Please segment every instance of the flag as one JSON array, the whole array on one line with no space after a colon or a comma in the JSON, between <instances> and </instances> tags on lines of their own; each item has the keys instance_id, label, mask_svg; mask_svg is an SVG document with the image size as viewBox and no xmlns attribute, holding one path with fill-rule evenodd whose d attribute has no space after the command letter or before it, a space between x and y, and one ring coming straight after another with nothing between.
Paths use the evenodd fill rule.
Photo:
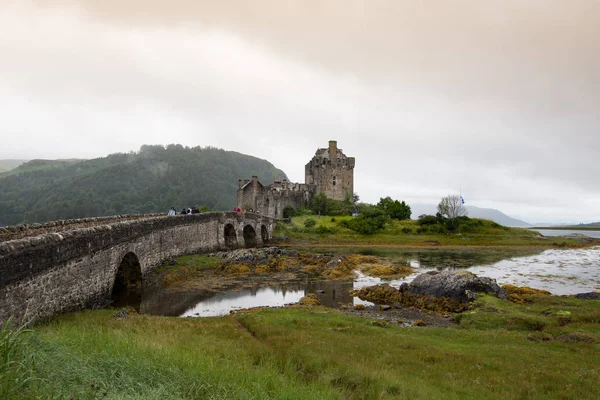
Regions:
<instances>
[{"instance_id":1,"label":"flag","mask_svg":"<svg viewBox=\"0 0 600 400\"><path fill-rule=\"evenodd\" d=\"M460 196L461 198L461 203L464 204L465 202L465 201L462 195Z\"/></svg>"}]
</instances>

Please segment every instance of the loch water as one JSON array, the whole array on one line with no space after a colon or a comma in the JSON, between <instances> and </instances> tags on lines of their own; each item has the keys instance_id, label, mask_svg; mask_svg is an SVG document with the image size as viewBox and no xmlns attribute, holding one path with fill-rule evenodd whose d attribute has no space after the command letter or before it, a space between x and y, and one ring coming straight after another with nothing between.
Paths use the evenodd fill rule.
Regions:
<instances>
[{"instance_id":1,"label":"loch water","mask_svg":"<svg viewBox=\"0 0 600 400\"><path fill-rule=\"evenodd\" d=\"M410 265L415 268L415 273L401 279L388 280L369 276L357 271L354 279L330 281L312 280L303 275L294 280L228 288L220 293L164 291L156 289L142 295L140 313L189 317L203 317L225 315L231 311L253 307L276 306L297 303L299 299L309 293L317 293L322 304L331 307L337 307L342 304L370 304L348 294L353 289L384 283L399 287L402 283L411 281L417 275L430 270L465 269L479 275L496 279L500 285L511 284L547 290L556 295L566 295L600 290L600 246L581 249L553 249L526 253L512 250L438 250L434 249L409 251L397 249L345 249L344 252L381 256L392 262ZM319 252L333 252L321 248Z\"/></svg>"}]
</instances>

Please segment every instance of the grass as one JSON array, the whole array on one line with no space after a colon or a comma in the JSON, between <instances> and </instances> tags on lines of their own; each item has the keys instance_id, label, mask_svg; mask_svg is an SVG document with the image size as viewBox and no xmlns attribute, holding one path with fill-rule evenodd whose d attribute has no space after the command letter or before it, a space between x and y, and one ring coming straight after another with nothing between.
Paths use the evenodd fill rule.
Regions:
<instances>
[{"instance_id":1,"label":"grass","mask_svg":"<svg viewBox=\"0 0 600 400\"><path fill-rule=\"evenodd\" d=\"M373 235L362 235L339 225L341 221L351 219L351 216L335 216L333 222L330 216L316 216L311 215L294 217L290 225L279 225L276 231L276 235L288 237L298 243L319 246L346 245L356 246L362 244L374 246L430 247L434 246L453 247L522 247L549 248L557 245L556 240L564 247L583 247L590 244L582 243L574 238L539 238L537 232L526 229L505 227L491 221L478 219L472 219L469 225L461 228L454 234L432 232L431 230L420 230L417 221L390 221L384 230ZM307 219L313 219L317 222L314 227L306 228L304 223Z\"/></svg>"},{"instance_id":2,"label":"grass","mask_svg":"<svg viewBox=\"0 0 600 400\"><path fill-rule=\"evenodd\" d=\"M7 399L18 395L22 388L27 385L31 378L33 370L33 361L29 355L29 339L28 334L31 332L22 326L11 330L11 318L0 327L0 398Z\"/></svg>"},{"instance_id":3,"label":"grass","mask_svg":"<svg viewBox=\"0 0 600 400\"><path fill-rule=\"evenodd\" d=\"M191 255L187 255L179 257L174 260L176 262L172 265L167 262L157 269L159 273L181 268L187 268L191 270L196 272L210 269L214 269L218 267L220 262L220 258L216 257L211 257L205 254L195 254Z\"/></svg>"},{"instance_id":4,"label":"grass","mask_svg":"<svg viewBox=\"0 0 600 400\"><path fill-rule=\"evenodd\" d=\"M402 328L346 315L321 307L296 307L284 309L267 309L217 318L183 319L132 314L122 319L114 318L111 310L89 311L63 316L35 328L35 340L27 345L36 358L35 380L29 381L14 398L41 398L182 399L206 398L211 399L370 399L393 398L429 399L498 399L597 398L597 389L600 385L600 358L598 340L600 336L600 303L560 297L534 296L526 306L483 296L475 309L464 314L457 328ZM510 321L518 318L543 321L542 326L522 324L517 329ZM561 327L559 317L570 315L570 323Z\"/></svg>"},{"instance_id":5,"label":"grass","mask_svg":"<svg viewBox=\"0 0 600 400\"><path fill-rule=\"evenodd\" d=\"M174 260L176 262L163 262L163 265L156 269L155 274L160 280L163 285L169 286L185 280L191 279L197 276L202 271L218 268L220 261L219 257L210 257L204 254L194 254L179 257Z\"/></svg>"}]
</instances>

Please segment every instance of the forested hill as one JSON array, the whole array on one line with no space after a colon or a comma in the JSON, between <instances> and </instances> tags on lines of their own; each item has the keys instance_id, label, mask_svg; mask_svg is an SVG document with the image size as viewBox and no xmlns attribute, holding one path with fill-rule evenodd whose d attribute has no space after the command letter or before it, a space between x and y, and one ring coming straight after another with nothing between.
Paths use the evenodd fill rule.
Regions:
<instances>
[{"instance_id":1,"label":"forested hill","mask_svg":"<svg viewBox=\"0 0 600 400\"><path fill-rule=\"evenodd\" d=\"M179 145L155 146L143 145L138 152L113 154L103 158L58 163L51 161L34 160L24 164L12 171L10 175L0 176L0 226L22 223L42 222L53 220L132 213L166 212L172 206L179 210L192 206L206 206L215 210L230 210L235 206L238 179L257 175L263 183L271 183L276 177L285 178L285 174L267 161L235 152L213 148L185 147Z\"/></svg>"}]
</instances>

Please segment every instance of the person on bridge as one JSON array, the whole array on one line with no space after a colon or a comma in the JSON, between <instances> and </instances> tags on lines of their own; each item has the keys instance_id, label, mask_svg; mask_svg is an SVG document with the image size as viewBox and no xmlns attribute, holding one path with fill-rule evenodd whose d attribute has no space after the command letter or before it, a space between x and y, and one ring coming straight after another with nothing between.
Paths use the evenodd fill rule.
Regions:
<instances>
[{"instance_id":1,"label":"person on bridge","mask_svg":"<svg viewBox=\"0 0 600 400\"><path fill-rule=\"evenodd\" d=\"M174 216L176 215L176 211L174 207L171 207L168 213L168 216Z\"/></svg>"}]
</instances>

